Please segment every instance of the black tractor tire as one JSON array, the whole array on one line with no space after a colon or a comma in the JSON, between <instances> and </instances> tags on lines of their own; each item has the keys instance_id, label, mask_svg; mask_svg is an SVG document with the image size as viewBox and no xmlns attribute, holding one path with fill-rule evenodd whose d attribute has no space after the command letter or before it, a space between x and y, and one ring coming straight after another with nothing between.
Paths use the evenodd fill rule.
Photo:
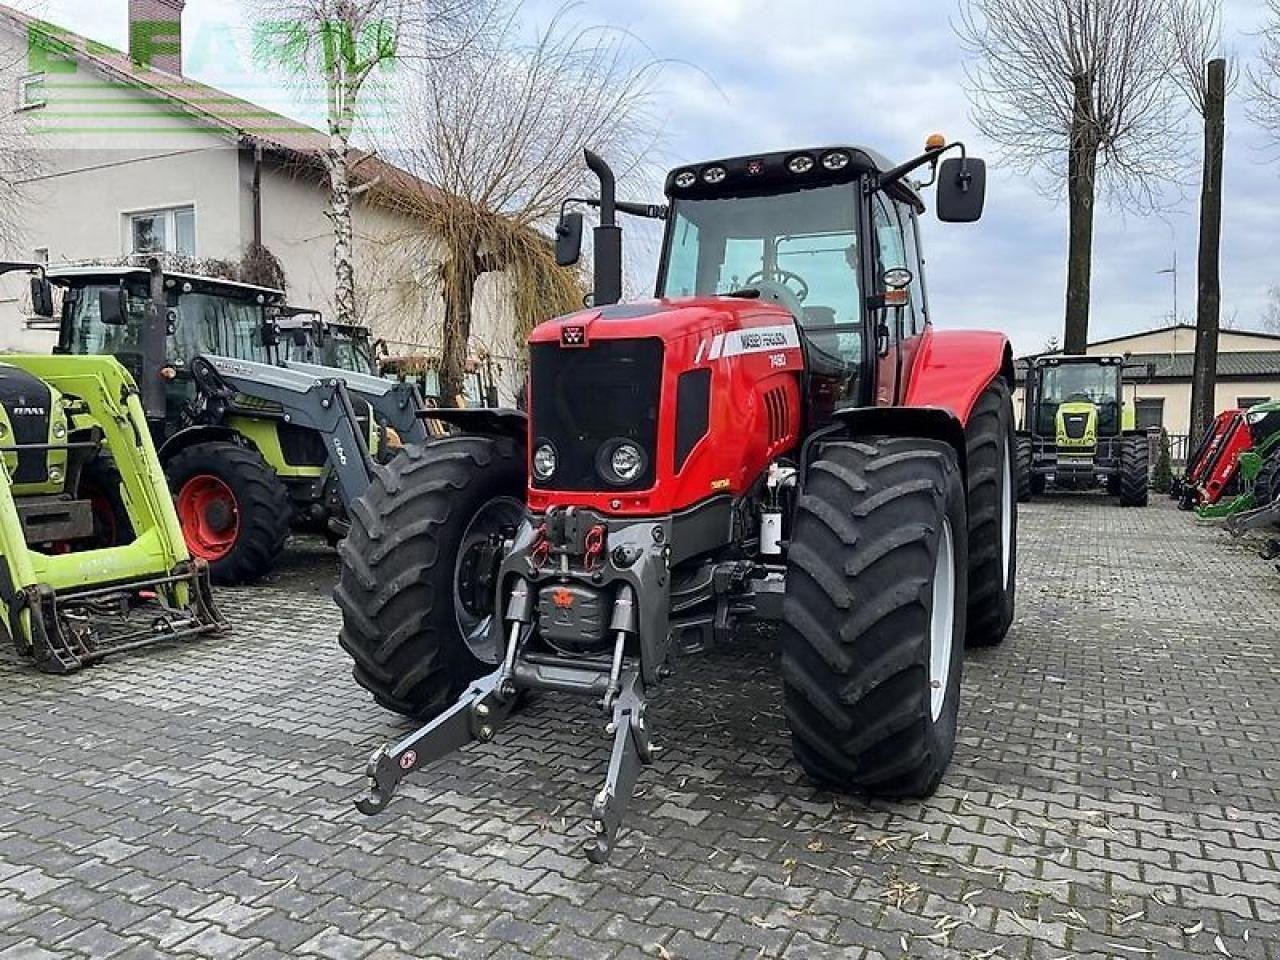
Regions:
<instances>
[{"instance_id":1,"label":"black tractor tire","mask_svg":"<svg viewBox=\"0 0 1280 960\"><path fill-rule=\"evenodd\" d=\"M92 541L93 549L110 548L132 543L136 536L124 497L122 476L113 459L101 453L82 467L77 497L92 503L94 531Z\"/></svg>"},{"instance_id":2,"label":"black tractor tire","mask_svg":"<svg viewBox=\"0 0 1280 960\"><path fill-rule=\"evenodd\" d=\"M1019 503L1031 502L1033 496L1032 483L1033 446L1031 438L1019 437L1016 441L1017 458L1016 463L1016 477L1017 499Z\"/></svg>"},{"instance_id":3,"label":"black tractor tire","mask_svg":"<svg viewBox=\"0 0 1280 960\"><path fill-rule=\"evenodd\" d=\"M431 719L453 703L475 679L495 669L495 664L478 657L464 638L454 603L461 547L475 517L497 499L525 502L526 470L523 448L511 440L464 435L406 447L377 477L351 510L351 529L339 545L341 568L334 598L342 613L341 646L353 658L353 677L386 709L419 720Z\"/></svg>"},{"instance_id":4,"label":"black tractor tire","mask_svg":"<svg viewBox=\"0 0 1280 960\"><path fill-rule=\"evenodd\" d=\"M1146 436L1123 437L1121 452L1120 481L1119 491L1120 503L1122 507L1145 507L1149 504L1150 476L1149 464L1150 452L1150 445Z\"/></svg>"},{"instance_id":5,"label":"black tractor tire","mask_svg":"<svg viewBox=\"0 0 1280 960\"><path fill-rule=\"evenodd\" d=\"M1017 512L1015 478L1019 473L1011 394L1004 380L996 380L983 393L972 411L966 430L968 541L968 604L966 645L970 647L991 647L1003 642L1014 618L1017 570Z\"/></svg>"},{"instance_id":6,"label":"black tractor tire","mask_svg":"<svg viewBox=\"0 0 1280 960\"><path fill-rule=\"evenodd\" d=\"M1269 456L1262 466L1254 481L1253 492L1255 507L1262 507L1270 505L1280 498L1280 448Z\"/></svg>"},{"instance_id":7,"label":"black tractor tire","mask_svg":"<svg viewBox=\"0 0 1280 960\"><path fill-rule=\"evenodd\" d=\"M826 443L806 474L787 558L787 580L780 631L785 702L796 759L811 778L839 789L895 798L928 796L936 789L953 754L964 652L968 565L965 490L956 452L947 444L914 437ZM934 621L935 599L942 603L950 582L950 610ZM936 677L931 666L934 639L938 641ZM950 546L946 578L938 575L947 554L943 546Z\"/></svg>"},{"instance_id":8,"label":"black tractor tire","mask_svg":"<svg viewBox=\"0 0 1280 960\"><path fill-rule=\"evenodd\" d=\"M208 560L213 583L221 585L236 585L254 582L268 573L276 564L289 534L293 511L286 486L258 451L230 441L213 441L193 445L177 452L164 466L169 486L177 502L179 518L189 550L193 556ZM238 526L230 548L211 550L202 543L195 524L199 521L184 509L186 487L195 481L211 484L228 493L233 501L229 508Z\"/></svg>"}]
</instances>

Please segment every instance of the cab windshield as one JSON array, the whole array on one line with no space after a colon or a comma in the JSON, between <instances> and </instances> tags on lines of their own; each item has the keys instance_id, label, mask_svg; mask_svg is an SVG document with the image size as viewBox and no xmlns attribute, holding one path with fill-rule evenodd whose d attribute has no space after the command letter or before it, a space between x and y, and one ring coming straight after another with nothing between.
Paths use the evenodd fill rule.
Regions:
<instances>
[{"instance_id":1,"label":"cab windshield","mask_svg":"<svg viewBox=\"0 0 1280 960\"><path fill-rule=\"evenodd\" d=\"M1119 382L1116 366L1085 363L1068 363L1046 366L1040 371L1041 389L1041 402L1056 404L1071 402L1087 402L1096 404L1118 402Z\"/></svg>"},{"instance_id":2,"label":"cab windshield","mask_svg":"<svg viewBox=\"0 0 1280 960\"><path fill-rule=\"evenodd\" d=\"M753 288L791 310L807 331L840 330L852 338L840 352L862 355L857 341L862 323L857 222L857 191L846 184L769 196L677 201L674 205L660 297L708 296Z\"/></svg>"},{"instance_id":3,"label":"cab windshield","mask_svg":"<svg viewBox=\"0 0 1280 960\"><path fill-rule=\"evenodd\" d=\"M347 371L368 374L376 374L376 369L372 350L367 334L363 331L356 332L337 330L332 330L325 338L320 349L318 362L322 365Z\"/></svg>"}]
</instances>

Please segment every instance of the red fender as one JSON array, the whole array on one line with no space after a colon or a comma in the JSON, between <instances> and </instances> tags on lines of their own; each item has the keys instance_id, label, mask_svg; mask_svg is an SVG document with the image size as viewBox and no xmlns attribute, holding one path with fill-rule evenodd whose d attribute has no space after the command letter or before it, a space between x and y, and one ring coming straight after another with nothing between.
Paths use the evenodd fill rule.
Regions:
<instances>
[{"instance_id":1,"label":"red fender","mask_svg":"<svg viewBox=\"0 0 1280 960\"><path fill-rule=\"evenodd\" d=\"M949 410L964 426L983 391L999 376L1005 375L1012 392L1014 381L1012 349L1008 338L1003 333L986 331L936 331L928 327L909 374L903 405L909 407L931 407Z\"/></svg>"}]
</instances>

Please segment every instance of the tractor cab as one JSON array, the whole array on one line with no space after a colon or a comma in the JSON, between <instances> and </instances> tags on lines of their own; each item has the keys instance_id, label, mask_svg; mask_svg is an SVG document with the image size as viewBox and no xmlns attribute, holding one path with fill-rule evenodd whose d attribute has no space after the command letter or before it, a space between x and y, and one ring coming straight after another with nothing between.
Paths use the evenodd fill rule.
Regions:
<instances>
[{"instance_id":1,"label":"tractor cab","mask_svg":"<svg viewBox=\"0 0 1280 960\"><path fill-rule=\"evenodd\" d=\"M287 306L276 311L271 337L274 360L278 363L291 361L312 364L343 371L371 376L380 376L371 331L362 325L327 322L318 310Z\"/></svg>"},{"instance_id":2,"label":"tractor cab","mask_svg":"<svg viewBox=\"0 0 1280 960\"><path fill-rule=\"evenodd\" d=\"M1148 500L1149 441L1146 435L1136 430L1136 403L1124 402L1125 374L1131 370L1123 356L1053 356L1036 358L1029 366L1026 377L1023 428L1019 435L1021 490L1024 499L1043 492L1051 481L1059 489L1091 489L1102 484L1111 494L1120 494L1122 505L1143 506Z\"/></svg>"}]
</instances>

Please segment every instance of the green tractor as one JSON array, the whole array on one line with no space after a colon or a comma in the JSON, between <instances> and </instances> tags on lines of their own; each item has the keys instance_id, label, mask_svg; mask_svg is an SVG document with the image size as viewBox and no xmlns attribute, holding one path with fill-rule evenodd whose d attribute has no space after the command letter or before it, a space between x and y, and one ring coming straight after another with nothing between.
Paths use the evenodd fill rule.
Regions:
<instances>
[{"instance_id":1,"label":"green tractor","mask_svg":"<svg viewBox=\"0 0 1280 960\"><path fill-rule=\"evenodd\" d=\"M1085 490L1103 487L1125 507L1144 507L1149 501L1150 440L1145 432L1137 430L1135 405L1124 403L1125 358L1115 356L1058 356L1035 358L1026 378L1023 428L1017 435L1019 463L1018 494L1022 502L1043 493L1050 484L1062 490Z\"/></svg>"},{"instance_id":2,"label":"green tractor","mask_svg":"<svg viewBox=\"0 0 1280 960\"><path fill-rule=\"evenodd\" d=\"M291 529L322 533L334 542L346 532L346 507L365 490L379 452L398 443L426 440L422 398L411 385L393 383L371 375L287 359L288 332L281 327L285 305L282 291L196 275L165 273L154 260L146 267L72 267L49 270L49 280L64 291L56 354L113 355L129 368L139 385L149 426L177 505L179 519L192 554L208 562L217 584L255 581L273 568Z\"/></svg>"},{"instance_id":3,"label":"green tractor","mask_svg":"<svg viewBox=\"0 0 1280 960\"><path fill-rule=\"evenodd\" d=\"M213 603L208 566L187 551L134 380L114 358L7 355L0 364L0 629L23 657L45 672L69 673L111 654L155 643L221 632L226 626ZM2 263L0 274L22 271L34 274L32 291L37 310L49 311L52 291L38 264Z\"/></svg>"}]
</instances>

